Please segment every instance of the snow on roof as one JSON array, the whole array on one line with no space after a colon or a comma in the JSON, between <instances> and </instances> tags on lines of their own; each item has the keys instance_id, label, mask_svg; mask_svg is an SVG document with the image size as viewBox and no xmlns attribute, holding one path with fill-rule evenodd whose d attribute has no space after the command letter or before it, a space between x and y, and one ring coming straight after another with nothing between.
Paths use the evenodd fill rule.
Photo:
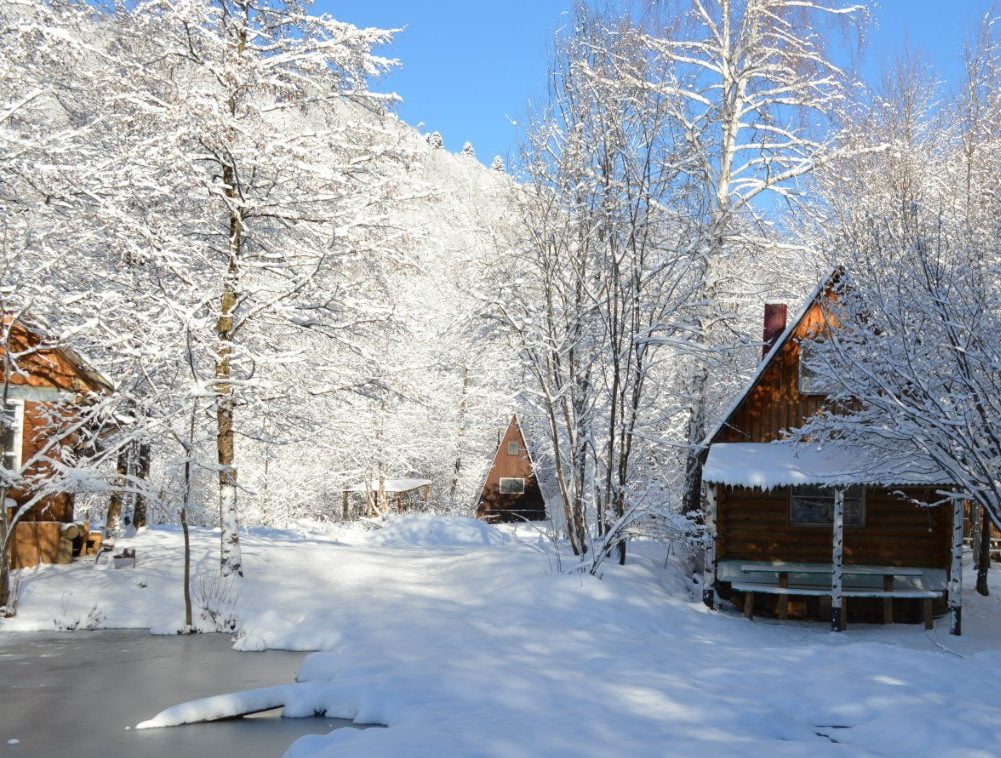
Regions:
<instances>
[{"instance_id":1,"label":"snow on roof","mask_svg":"<svg viewBox=\"0 0 1001 758\"><path fill-rule=\"evenodd\" d=\"M881 458L865 448L829 444L824 446L805 443L772 442L768 443L717 443L710 446L703 473L703 481L707 483L755 488L765 490L794 485L818 485L823 486L854 485L897 486L948 485L953 483L946 473L933 463L904 455L891 459Z\"/></svg>"},{"instance_id":2,"label":"snow on roof","mask_svg":"<svg viewBox=\"0 0 1001 758\"><path fill-rule=\"evenodd\" d=\"M720 420L705 438L702 443L703 448L708 447L729 422L733 415L764 373L772 361L785 344L802 321L811 307L825 291L828 286L839 272L841 268L835 268L815 286L795 316L788 322L786 327L758 366L754 373L721 416Z\"/></svg>"},{"instance_id":3,"label":"snow on roof","mask_svg":"<svg viewBox=\"0 0 1001 758\"><path fill-rule=\"evenodd\" d=\"M425 479L403 478L401 479L387 479L383 481L383 488L385 492L394 493L407 492L412 491L431 484L431 479ZM345 491L350 492L375 492L379 490L379 481L373 481L367 484L365 483L358 483L345 487Z\"/></svg>"}]
</instances>

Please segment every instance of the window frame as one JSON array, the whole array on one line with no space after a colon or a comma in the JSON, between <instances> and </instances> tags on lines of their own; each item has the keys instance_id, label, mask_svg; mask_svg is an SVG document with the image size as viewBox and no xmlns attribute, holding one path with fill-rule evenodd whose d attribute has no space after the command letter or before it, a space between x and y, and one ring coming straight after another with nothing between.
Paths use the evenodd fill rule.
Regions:
<instances>
[{"instance_id":1,"label":"window frame","mask_svg":"<svg viewBox=\"0 0 1001 758\"><path fill-rule=\"evenodd\" d=\"M808 353L814 353L819 343L813 339L806 337L799 341L798 346L799 350L797 372L797 388L800 395L826 397L836 390L836 386L831 385L823 386L810 386L808 382L823 383L824 378L819 376L811 369L812 377L803 375L806 368ZM812 360L816 360L815 354Z\"/></svg>"},{"instance_id":2,"label":"window frame","mask_svg":"<svg viewBox=\"0 0 1001 758\"><path fill-rule=\"evenodd\" d=\"M521 495L525 493L526 489L526 482L524 477L500 477L498 483L498 490L501 495ZM504 486L504 482L516 481L520 483L520 489L517 491L505 491Z\"/></svg>"},{"instance_id":3,"label":"window frame","mask_svg":"<svg viewBox=\"0 0 1001 758\"><path fill-rule=\"evenodd\" d=\"M507 444L507 455L521 455L521 448L520 444L516 441L509 441Z\"/></svg>"},{"instance_id":4,"label":"window frame","mask_svg":"<svg viewBox=\"0 0 1001 758\"><path fill-rule=\"evenodd\" d=\"M801 485L787 488L788 492L788 504L787 513L788 523L790 527L831 529L833 525L833 502L835 487L826 487L818 485ZM807 489L818 490L830 493L831 505L831 522L811 522L795 521L794 516L794 500L797 490L801 490L801 496L819 498L819 494L803 495L802 491ZM868 512L867 503L867 488L861 484L844 487L845 495L845 514L844 527L852 529L866 529ZM854 523L849 520L848 500L856 500L860 501L861 519L859 523Z\"/></svg>"},{"instance_id":5,"label":"window frame","mask_svg":"<svg viewBox=\"0 0 1001 758\"><path fill-rule=\"evenodd\" d=\"M14 443L13 448L10 452L13 465L10 469L6 466L8 454L4 449L0 455L0 468L13 472L19 471L23 465L23 444L25 417L25 403L23 399L17 398L7 398L6 404L13 407L14 417L13 429L14 433Z\"/></svg>"}]
</instances>

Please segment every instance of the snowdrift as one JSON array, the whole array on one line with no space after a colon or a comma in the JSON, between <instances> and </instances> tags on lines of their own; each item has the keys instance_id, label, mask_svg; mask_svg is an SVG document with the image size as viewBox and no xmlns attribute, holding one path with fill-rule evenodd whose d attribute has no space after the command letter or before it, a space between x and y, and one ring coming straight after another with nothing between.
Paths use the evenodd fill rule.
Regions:
<instances>
[{"instance_id":1,"label":"snowdrift","mask_svg":"<svg viewBox=\"0 0 1001 758\"><path fill-rule=\"evenodd\" d=\"M371 546L404 548L408 547L431 548L467 547L485 547L509 544L512 538L508 534L493 526L471 518L414 515L403 517L390 523L382 529L369 535L366 542Z\"/></svg>"}]
</instances>

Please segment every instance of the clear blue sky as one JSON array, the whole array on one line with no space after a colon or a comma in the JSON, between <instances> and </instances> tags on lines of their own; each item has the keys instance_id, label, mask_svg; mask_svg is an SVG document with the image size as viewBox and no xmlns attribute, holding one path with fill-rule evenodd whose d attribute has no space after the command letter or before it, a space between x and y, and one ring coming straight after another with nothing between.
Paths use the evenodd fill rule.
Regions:
<instances>
[{"instance_id":1,"label":"clear blue sky","mask_svg":"<svg viewBox=\"0 0 1001 758\"><path fill-rule=\"evenodd\" d=\"M404 100L397 111L404 120L424 131L441 131L447 148L457 152L466 140L472 142L480 160L489 163L495 153L507 158L516 151L520 124L524 119L527 101L544 99L546 60L554 31L564 22L572 0L317 0L316 8L359 26L404 27L393 45L381 53L400 59L402 67L382 81L378 89L397 92ZM875 25L871 28L862 68L864 76L876 76L883 63L890 61L902 50L905 39L926 57L944 79L953 80L960 75L962 43L967 32L991 5L991 0L881 0L874 9Z\"/></svg>"}]
</instances>

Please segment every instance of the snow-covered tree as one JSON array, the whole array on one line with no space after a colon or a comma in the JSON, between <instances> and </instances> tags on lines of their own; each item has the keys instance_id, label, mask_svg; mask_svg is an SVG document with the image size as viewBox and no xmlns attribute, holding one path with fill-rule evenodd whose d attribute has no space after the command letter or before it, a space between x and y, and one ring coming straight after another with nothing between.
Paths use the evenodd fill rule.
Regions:
<instances>
[{"instance_id":1,"label":"snow-covered tree","mask_svg":"<svg viewBox=\"0 0 1001 758\"><path fill-rule=\"evenodd\" d=\"M503 172L505 168L503 160L500 155L496 155L493 160L490 167L493 171Z\"/></svg>"},{"instance_id":2,"label":"snow-covered tree","mask_svg":"<svg viewBox=\"0 0 1001 758\"><path fill-rule=\"evenodd\" d=\"M801 258L804 249L779 243L769 231L775 221L769 212L776 202L798 204L804 178L836 152L836 145L825 129L825 120L845 97L847 79L827 51L824 31L830 22L857 23L863 18L864 7L855 3L808 0L693 0L682 3L683 13L667 18L662 28L652 27L645 37L649 50L663 62L648 85L670 101L689 149L683 168L692 210L701 220L699 234L702 255L698 275L704 312L698 319L697 338L705 349L703 357L692 361L687 442L690 446L683 506L686 511L697 511L700 501L700 448L714 404L708 386L713 364L742 342L730 308L749 292L746 262L764 255L769 262L757 270L788 276L802 265L783 261L790 251Z\"/></svg>"},{"instance_id":3,"label":"snow-covered tree","mask_svg":"<svg viewBox=\"0 0 1001 758\"><path fill-rule=\"evenodd\" d=\"M943 91L919 56L906 55L888 71L875 95L857 106L849 138L866 151L840 161L818 175L832 236L828 241L832 262L846 266L844 293L830 315L837 327L821 346L817 369L834 382L843 412L814 420L805 432L834 435L894 456L909 454L931 462L959 484L957 494L974 504L983 522L999 523L996 459L998 390L994 368L1001 359L990 333L997 328L999 271L996 227L999 210L993 179L1001 166L1001 144L997 137L997 43L988 17L968 49L966 82L949 109L942 108ZM978 556L978 590L986 595L989 557Z\"/></svg>"},{"instance_id":4,"label":"snow-covered tree","mask_svg":"<svg viewBox=\"0 0 1001 758\"><path fill-rule=\"evenodd\" d=\"M440 132L436 131L426 136L427 145L428 144L434 149L443 149L443 139Z\"/></svg>"},{"instance_id":5,"label":"snow-covered tree","mask_svg":"<svg viewBox=\"0 0 1001 758\"><path fill-rule=\"evenodd\" d=\"M677 142L665 100L644 90L648 61L640 35L621 22L578 8L571 31L557 46L549 111L534 130L524 161L533 182L522 198L524 229L515 266L506 260L495 281L499 297L495 310L534 380L531 396L546 421L557 496L572 546L578 554L590 552L593 570L613 547L624 561L627 528L645 508L661 505L663 493L651 489L651 446L643 439L660 438L671 424L672 409L659 407L655 398L671 381L655 354L670 342L683 343L689 314L691 247L684 239L682 222L668 210L675 202L677 170L665 169L687 145Z\"/></svg>"},{"instance_id":6,"label":"snow-covered tree","mask_svg":"<svg viewBox=\"0 0 1001 758\"><path fill-rule=\"evenodd\" d=\"M470 141L466 141L463 146L462 150L462 154L469 157L475 158L475 151Z\"/></svg>"}]
</instances>

